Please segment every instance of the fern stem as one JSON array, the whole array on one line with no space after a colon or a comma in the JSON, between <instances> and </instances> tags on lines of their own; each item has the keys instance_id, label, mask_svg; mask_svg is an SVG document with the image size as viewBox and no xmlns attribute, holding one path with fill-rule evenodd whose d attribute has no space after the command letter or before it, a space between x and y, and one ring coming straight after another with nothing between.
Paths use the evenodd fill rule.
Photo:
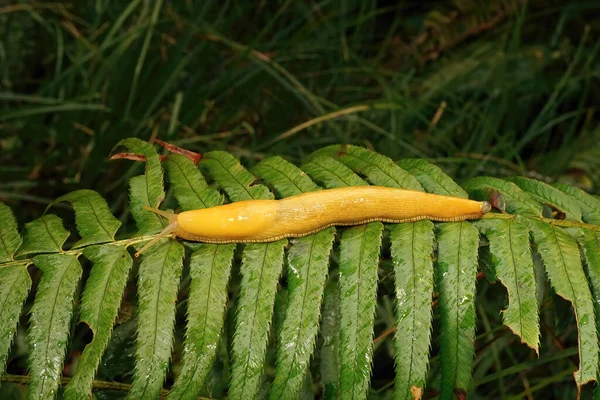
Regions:
<instances>
[{"instance_id":1,"label":"fern stem","mask_svg":"<svg viewBox=\"0 0 600 400\"><path fill-rule=\"evenodd\" d=\"M103 245L130 246L139 243L152 240L157 237L159 233L156 234L114 241L113 242L101 243ZM8 267L17 265L21 265L25 263L29 265L33 263L33 258L25 258L0 264L0 268ZM84 249L90 246L86 246L76 249L74 249L61 252L61 254L77 256L78 257L83 254ZM165 238L172 237L172 235L171 234L163 236ZM54 254L52 253L39 253L42 254Z\"/></svg>"},{"instance_id":2,"label":"fern stem","mask_svg":"<svg viewBox=\"0 0 600 400\"><path fill-rule=\"evenodd\" d=\"M98 390L113 390L127 392L130 390L131 386L132 385L123 383L110 381L94 380L92 385L93 389ZM25 385L29 383L30 377L27 375L18 375L6 374L0 377L0 381ZM70 382L72 378L64 377L60 380L60 385L64 387ZM168 391L167 389L163 389L161 393L161 398L167 395ZM206 400L211 400L211 398L199 397L197 399Z\"/></svg>"},{"instance_id":3,"label":"fern stem","mask_svg":"<svg viewBox=\"0 0 600 400\"><path fill-rule=\"evenodd\" d=\"M524 218L541 221L554 226L557 226L573 228L584 228L589 229L595 231L600 231L600 225L595 225L569 220L561 220L541 217L517 215L515 214L490 213L483 216L482 219L495 219L514 220L518 218Z\"/></svg>"}]
</instances>

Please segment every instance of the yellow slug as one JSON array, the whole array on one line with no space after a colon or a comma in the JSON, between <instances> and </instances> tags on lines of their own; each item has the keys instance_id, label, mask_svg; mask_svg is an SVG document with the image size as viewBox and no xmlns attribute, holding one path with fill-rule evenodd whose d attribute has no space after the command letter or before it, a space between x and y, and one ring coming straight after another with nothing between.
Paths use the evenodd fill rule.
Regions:
<instances>
[{"instance_id":1,"label":"yellow slug","mask_svg":"<svg viewBox=\"0 0 600 400\"><path fill-rule=\"evenodd\" d=\"M274 241L284 238L305 236L334 225L357 225L375 221L397 223L427 219L435 221L459 221L479 218L491 209L490 203L433 194L416 191L374 186L355 186L311 192L278 200L248 200L209 208L187 211L176 214L150 208L146 208L169 219L169 225L153 240L141 249L136 256L159 239L169 233L187 240L211 243L241 243Z\"/></svg>"}]
</instances>

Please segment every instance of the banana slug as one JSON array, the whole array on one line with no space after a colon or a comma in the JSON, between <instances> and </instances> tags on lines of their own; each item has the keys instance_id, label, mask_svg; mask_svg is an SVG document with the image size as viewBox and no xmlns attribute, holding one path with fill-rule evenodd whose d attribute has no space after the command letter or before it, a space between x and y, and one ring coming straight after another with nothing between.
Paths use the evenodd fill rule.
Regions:
<instances>
[{"instance_id":1,"label":"banana slug","mask_svg":"<svg viewBox=\"0 0 600 400\"><path fill-rule=\"evenodd\" d=\"M334 225L357 225L375 221L397 223L427 219L435 221L459 221L479 218L492 209L487 201L481 202L462 198L438 195L416 191L374 186L354 186L310 192L278 200L251 200L232 203L209 208L187 211L176 214L147 207L145 208L168 219L168 225L160 234L135 254L137 256L158 240L168 234L187 240L211 243L242 243L275 241L284 238L305 236Z\"/></svg>"}]
</instances>

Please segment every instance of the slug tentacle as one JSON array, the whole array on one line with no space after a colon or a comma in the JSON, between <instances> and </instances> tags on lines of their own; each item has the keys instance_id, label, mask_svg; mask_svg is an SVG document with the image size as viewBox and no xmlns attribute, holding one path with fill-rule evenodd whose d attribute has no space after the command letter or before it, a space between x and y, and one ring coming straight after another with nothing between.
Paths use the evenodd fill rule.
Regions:
<instances>
[{"instance_id":1,"label":"slug tentacle","mask_svg":"<svg viewBox=\"0 0 600 400\"><path fill-rule=\"evenodd\" d=\"M161 239L170 234L173 233L177 236L176 233L178 229L177 214L172 213L147 206L144 206L144 209L155 213L159 215L168 219L169 223L160 233L146 244L138 251L135 253L135 257L139 257L142 253Z\"/></svg>"}]
</instances>

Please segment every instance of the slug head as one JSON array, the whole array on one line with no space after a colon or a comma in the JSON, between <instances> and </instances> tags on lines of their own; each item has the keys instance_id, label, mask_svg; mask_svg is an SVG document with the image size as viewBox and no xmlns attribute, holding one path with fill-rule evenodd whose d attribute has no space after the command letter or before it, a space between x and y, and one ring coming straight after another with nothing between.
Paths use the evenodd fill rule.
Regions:
<instances>
[{"instance_id":1,"label":"slug head","mask_svg":"<svg viewBox=\"0 0 600 400\"><path fill-rule=\"evenodd\" d=\"M150 206L144 206L145 210L153 212L167 219L169 223L166 227L151 240L138 251L135 253L135 257L140 257L141 253L145 251L161 239L170 234L174 232L178 229L177 214L172 213L149 207Z\"/></svg>"}]
</instances>

